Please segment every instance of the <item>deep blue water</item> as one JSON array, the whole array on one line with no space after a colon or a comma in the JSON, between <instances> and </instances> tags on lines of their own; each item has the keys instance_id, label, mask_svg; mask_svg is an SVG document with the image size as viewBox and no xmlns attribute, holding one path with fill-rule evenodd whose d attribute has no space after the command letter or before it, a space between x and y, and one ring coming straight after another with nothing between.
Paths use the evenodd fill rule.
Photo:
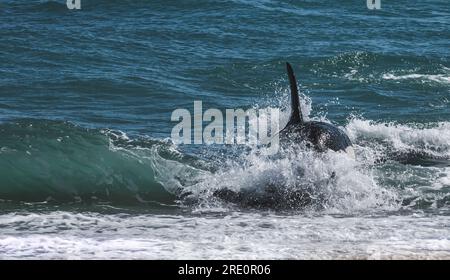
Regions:
<instances>
[{"instance_id":1,"label":"deep blue water","mask_svg":"<svg viewBox=\"0 0 450 280\"><path fill-rule=\"evenodd\" d=\"M94 211L168 213L183 211L242 211L243 219L261 211L228 204L211 196L211 190L226 188L252 193L274 184L280 189L304 188L317 198L307 210L319 215L328 212L360 216L364 213L394 213L412 218L418 213L431 215L431 224L442 232L433 237L447 242L440 247L448 258L448 235L445 231L450 203L450 6L447 0L410 2L382 0L382 10L368 10L365 1L273 1L269 0L197 1L131 1L81 0L82 10L68 10L64 1L2 0L0 4L0 208L5 213L30 213L65 211L77 219L79 209ZM269 159L231 147L211 147L203 145L174 146L168 139L175 123L170 121L171 113L178 108L193 110L193 101L202 100L204 109L251 108L277 107L283 110L283 121L289 113L288 83L285 71L286 60L294 66L302 95L302 105L307 118L325 120L340 126L354 142L357 162L349 162L334 154L319 158L307 151L292 151L276 159ZM0 247L7 256L25 256L6 241ZM335 169L341 175L332 186L323 183ZM2 221L14 231L18 225L9 223L9 214L5 214ZM294 206L284 210L291 214L305 209ZM279 257L316 256L287 253ZM268 258L278 251L267 248ZM102 206L124 207L113 211ZM414 224L400 219L396 224ZM53 219L53 214L36 219ZM8 231L0 232L7 236L16 236ZM329 229L317 225L325 234Z\"/></svg>"},{"instance_id":2,"label":"deep blue water","mask_svg":"<svg viewBox=\"0 0 450 280\"><path fill-rule=\"evenodd\" d=\"M64 1L2 1L1 8L0 74L1 120L27 117L65 120L88 126L115 128L130 132L136 132L158 137L168 137L171 127L170 114L174 108L192 107L192 100L200 100L214 108L236 108L261 103L261 99L276 95L274 84L285 80L284 62L289 61L297 67L299 81L313 101L313 115L326 110L331 119L342 122L353 112L374 120L417 121L448 121L450 117L449 103L449 7L447 1L423 1L414 5L407 1L384 2L381 10L368 10L364 1L181 1L83 1L81 11L67 10ZM386 75L402 76L418 73L424 77L399 80L382 79ZM440 83L427 79L427 75L442 75ZM340 103L329 103L338 98Z\"/></svg>"}]
</instances>

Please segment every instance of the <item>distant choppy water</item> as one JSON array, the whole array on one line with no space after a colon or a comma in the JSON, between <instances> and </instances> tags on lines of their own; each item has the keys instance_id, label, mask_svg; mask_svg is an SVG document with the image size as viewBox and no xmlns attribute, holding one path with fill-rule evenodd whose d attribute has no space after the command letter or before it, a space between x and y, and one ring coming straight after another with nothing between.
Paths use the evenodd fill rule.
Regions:
<instances>
[{"instance_id":1,"label":"distant choppy water","mask_svg":"<svg viewBox=\"0 0 450 280\"><path fill-rule=\"evenodd\" d=\"M63 1L4 0L0 4L0 258L405 258L450 258L450 7L447 1L382 1L382 10L369 11L364 1L82 1L82 10L70 12ZM334 152L319 156L308 150L285 151L276 158L266 158L251 150L229 147L175 146L168 140L173 124L169 117L175 108L193 109L193 100L203 100L203 108L263 108L273 106L283 109L282 120L286 121L289 114L289 98L284 66L286 60L295 66L303 95L302 106L308 118L329 121L345 129L355 146L356 162ZM309 193L310 200L307 206L285 201L273 209L226 203L211 194L216 190L228 188L253 196L261 195L269 184L286 194L300 190ZM328 180L334 171L338 174L335 181Z\"/></svg>"}]
</instances>

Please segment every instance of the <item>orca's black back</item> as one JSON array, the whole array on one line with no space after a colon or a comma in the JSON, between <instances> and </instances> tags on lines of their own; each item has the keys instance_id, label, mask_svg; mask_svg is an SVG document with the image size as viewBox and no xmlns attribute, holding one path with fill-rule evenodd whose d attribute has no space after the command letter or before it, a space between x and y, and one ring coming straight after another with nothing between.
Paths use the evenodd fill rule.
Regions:
<instances>
[{"instance_id":1,"label":"orca's black back","mask_svg":"<svg viewBox=\"0 0 450 280\"><path fill-rule=\"evenodd\" d=\"M350 140L346 134L340 129L336 127L331 124L323 122L312 121L310 122L306 122L301 124L289 125L284 129L282 130L280 134L282 138L286 138L292 141L307 141L320 151L324 151L328 149L336 151L345 151L347 147L351 146L352 144Z\"/></svg>"}]
</instances>

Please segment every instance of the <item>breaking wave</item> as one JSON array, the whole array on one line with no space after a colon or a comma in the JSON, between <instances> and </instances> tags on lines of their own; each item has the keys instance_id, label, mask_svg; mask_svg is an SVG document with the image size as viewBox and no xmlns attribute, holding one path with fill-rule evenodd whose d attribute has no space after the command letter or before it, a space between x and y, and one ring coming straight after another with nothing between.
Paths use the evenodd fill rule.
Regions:
<instances>
[{"instance_id":1,"label":"breaking wave","mask_svg":"<svg viewBox=\"0 0 450 280\"><path fill-rule=\"evenodd\" d=\"M194 157L182 152L168 140L157 140L146 137L131 138L119 131L86 129L69 123L44 120L24 120L0 125L0 198L5 201L60 203L87 202L115 204L130 204L155 203L159 205L187 206L202 210L235 207L242 208L307 209L315 211L355 211L377 209L391 210L407 207L433 207L448 208L450 184L450 123L444 122L429 125L381 123L354 117L343 127L355 145L356 161L344 154L333 152L318 154L299 145L283 149L275 156L264 156L254 149L235 156L221 157L220 153L214 155L220 159L209 163L206 155L201 153Z\"/></svg>"}]
</instances>

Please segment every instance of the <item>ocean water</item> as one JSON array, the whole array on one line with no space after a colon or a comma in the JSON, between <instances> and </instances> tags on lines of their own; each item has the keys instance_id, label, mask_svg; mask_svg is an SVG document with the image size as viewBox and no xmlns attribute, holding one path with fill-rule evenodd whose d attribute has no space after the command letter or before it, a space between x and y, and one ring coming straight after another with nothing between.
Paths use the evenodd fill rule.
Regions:
<instances>
[{"instance_id":1,"label":"ocean water","mask_svg":"<svg viewBox=\"0 0 450 280\"><path fill-rule=\"evenodd\" d=\"M382 1L382 10L368 10L365 1L276 1L269 0L201 1L125 1L81 0L82 10L68 10L64 1L2 0L0 4L0 258L113 259L186 259L236 258L251 259L284 258L321 259L450 258L450 7L447 0L412 1ZM289 116L289 87L285 71L286 60L294 66L302 95L301 105L306 119L321 120L335 124L347 133L354 145L356 161L334 151L320 155L308 149L286 148L274 157L263 156L253 147L193 145L175 145L169 137L175 123L170 120L172 111L178 108L193 110L193 102L201 99L204 108L280 108L282 127ZM225 188L241 193L244 198L238 203L226 202L213 194ZM292 193L307 193L308 201L293 199Z\"/></svg>"}]
</instances>

